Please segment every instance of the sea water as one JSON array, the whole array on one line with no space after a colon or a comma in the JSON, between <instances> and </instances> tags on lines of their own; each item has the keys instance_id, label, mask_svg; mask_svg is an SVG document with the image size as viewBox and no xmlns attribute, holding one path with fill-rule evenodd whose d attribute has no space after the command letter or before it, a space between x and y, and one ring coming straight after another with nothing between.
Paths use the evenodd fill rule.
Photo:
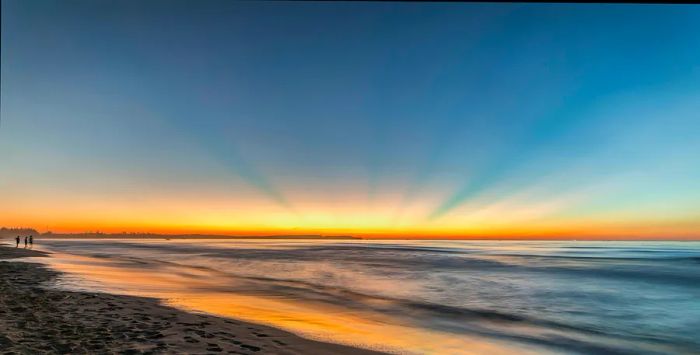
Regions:
<instances>
[{"instance_id":1,"label":"sea water","mask_svg":"<svg viewBox=\"0 0 700 355\"><path fill-rule=\"evenodd\" d=\"M53 258L37 258L66 273L60 280L59 288L100 291L161 298L164 302L177 307L271 325L310 338L396 353L492 354L497 353L606 353L613 354L700 353L700 242L613 242L479 241L248 240L45 240L37 239L37 248L53 252Z\"/></svg>"}]
</instances>

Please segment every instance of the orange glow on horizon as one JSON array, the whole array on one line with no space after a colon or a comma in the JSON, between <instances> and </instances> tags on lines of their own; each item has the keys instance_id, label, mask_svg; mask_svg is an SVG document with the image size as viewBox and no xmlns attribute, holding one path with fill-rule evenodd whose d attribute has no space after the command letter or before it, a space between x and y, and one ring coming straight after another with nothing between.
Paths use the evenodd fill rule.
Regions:
<instances>
[{"instance_id":1,"label":"orange glow on horizon","mask_svg":"<svg viewBox=\"0 0 700 355\"><path fill-rule=\"evenodd\" d=\"M223 226L199 226L156 224L123 224L117 223L89 224L65 224L49 226L45 229L35 228L41 232L46 232L71 234L78 233L98 233L111 234L130 233L134 234L193 235L239 236L243 237L311 235L336 236L349 236L370 239L458 239L472 240L479 239L515 239L519 240L536 239L563 239L604 240L608 239L629 240L700 240L697 222L679 221L674 224L652 223L641 226L600 223L596 225L540 226L520 226L492 228L459 228L431 229L427 228L399 229L326 228L320 227L310 228L260 227L234 228ZM34 228L38 223L23 223L19 225L6 225L6 227L23 227Z\"/></svg>"},{"instance_id":2,"label":"orange glow on horizon","mask_svg":"<svg viewBox=\"0 0 700 355\"><path fill-rule=\"evenodd\" d=\"M431 220L426 216L440 198L439 194L432 194L399 208L400 195L381 196L370 203L361 199L359 192L347 201L306 197L300 192L294 198L294 209L290 210L255 196L243 194L236 197L205 192L200 196L165 191L143 197L118 193L104 196L74 196L67 193L42 194L39 190L26 195L13 194L7 196L13 203L0 205L0 227L32 227L42 232L69 233L101 232L106 233L201 234L237 236L296 235L339 235L378 239L578 239L657 239L700 240L700 215L686 212L693 210L679 203L677 210L664 214L651 210L571 214L562 213L581 200L581 194L561 195L548 198L536 198L541 192L533 190L521 194L478 199L459 208L439 219Z\"/></svg>"}]
</instances>

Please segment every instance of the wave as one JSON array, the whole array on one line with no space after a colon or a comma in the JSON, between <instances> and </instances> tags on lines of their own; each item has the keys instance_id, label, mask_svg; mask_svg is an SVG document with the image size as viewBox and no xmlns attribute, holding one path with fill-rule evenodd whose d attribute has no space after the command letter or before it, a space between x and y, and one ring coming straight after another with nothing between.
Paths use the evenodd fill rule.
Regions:
<instances>
[{"instance_id":1,"label":"wave","mask_svg":"<svg viewBox=\"0 0 700 355\"><path fill-rule=\"evenodd\" d=\"M697 294L700 276L697 268L700 256L684 254L675 255L648 253L650 257L634 255L604 255L621 251L612 248L593 257L578 255L539 255L487 248L463 252L459 249L432 247L340 244L328 245L263 245L243 243L230 246L218 243L208 245L197 242L179 244L130 242L62 246L62 250L99 258L98 264L173 275L190 292L232 293L287 300L318 308L331 307L354 314L376 315L411 328L428 329L458 336L467 334L543 346L559 351L575 351L586 353L691 353L700 349L700 345L689 326L696 305L687 295ZM403 287L416 287L403 293ZM199 281L187 283L187 278Z\"/></svg>"}]
</instances>

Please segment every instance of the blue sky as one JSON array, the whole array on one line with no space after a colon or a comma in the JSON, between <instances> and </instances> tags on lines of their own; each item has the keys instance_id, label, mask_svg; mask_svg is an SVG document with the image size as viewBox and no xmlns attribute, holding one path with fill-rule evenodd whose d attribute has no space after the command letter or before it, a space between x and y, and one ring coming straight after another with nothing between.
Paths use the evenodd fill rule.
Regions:
<instances>
[{"instance_id":1,"label":"blue sky","mask_svg":"<svg viewBox=\"0 0 700 355\"><path fill-rule=\"evenodd\" d=\"M2 105L0 189L9 190L22 208L4 223L36 219L30 206L49 209L70 195L88 203L110 201L119 206L128 225L128 210L151 200L151 215L160 216L164 195L184 205L208 204L198 198L199 191L227 196L228 205L245 210L244 203L259 200L261 220L268 213L285 213L303 220L308 211L332 210L346 201L356 210L383 216L371 228L389 228L411 205L421 207L402 224L422 226L452 218L450 226L459 229L465 206L504 200L534 189L532 200L551 200L568 193L578 194L593 183L611 187L538 217L584 219L597 214L621 215L641 224L649 215L694 220L700 207L700 167L698 159L700 126L700 8L690 5L397 3L176 1L7 1L2 4ZM334 227L319 221L310 224L320 229ZM82 224L105 222L97 217Z\"/></svg>"}]
</instances>

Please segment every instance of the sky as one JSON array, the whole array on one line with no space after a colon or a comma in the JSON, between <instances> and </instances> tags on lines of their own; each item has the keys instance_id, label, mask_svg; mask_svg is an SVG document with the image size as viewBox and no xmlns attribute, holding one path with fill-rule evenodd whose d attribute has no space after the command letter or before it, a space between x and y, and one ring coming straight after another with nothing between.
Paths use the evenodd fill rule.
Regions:
<instances>
[{"instance_id":1,"label":"sky","mask_svg":"<svg viewBox=\"0 0 700 355\"><path fill-rule=\"evenodd\" d=\"M0 163L0 225L63 232L78 231L245 234L349 234L368 237L700 239L700 7L691 5L609 4L528 4L223 1L3 0L2 7Z\"/></svg>"}]
</instances>

